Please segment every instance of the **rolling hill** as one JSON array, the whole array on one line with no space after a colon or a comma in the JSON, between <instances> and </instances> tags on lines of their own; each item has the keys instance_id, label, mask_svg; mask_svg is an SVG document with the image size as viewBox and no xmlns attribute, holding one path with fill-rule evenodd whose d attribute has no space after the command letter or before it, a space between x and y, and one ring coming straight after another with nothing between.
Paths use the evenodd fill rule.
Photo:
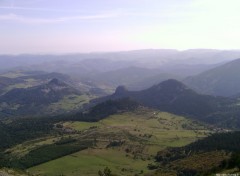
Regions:
<instances>
[{"instance_id":1,"label":"rolling hill","mask_svg":"<svg viewBox=\"0 0 240 176\"><path fill-rule=\"evenodd\" d=\"M79 91L80 90L75 89L67 84L55 78L48 82L49 83L39 85L37 86L26 88L16 88L9 91L1 96L0 97L1 107L1 112L9 114L18 116L21 115L28 115L36 113L37 114L41 113L45 114L42 111L52 104L61 101L64 97L72 95L79 96L83 94Z\"/></svg>"},{"instance_id":2,"label":"rolling hill","mask_svg":"<svg viewBox=\"0 0 240 176\"><path fill-rule=\"evenodd\" d=\"M228 97L233 96L240 93L240 81L239 77L240 73L240 59L237 59L215 68L204 72L198 75L186 78L183 82L190 87L198 92L211 95L224 96Z\"/></svg>"},{"instance_id":3,"label":"rolling hill","mask_svg":"<svg viewBox=\"0 0 240 176\"><path fill-rule=\"evenodd\" d=\"M14 103L22 105L30 105L34 104L35 105L48 104L54 102L56 102L62 98L66 95L73 94L80 94L80 92L71 87L65 83L55 78L46 84L34 87L26 88L27 89L20 88L14 89L1 96L0 99L1 102L10 103Z\"/></svg>"},{"instance_id":4,"label":"rolling hill","mask_svg":"<svg viewBox=\"0 0 240 176\"><path fill-rule=\"evenodd\" d=\"M15 88L25 88L32 87L47 83L48 82L52 79L56 78L65 82L71 85L73 85L73 82L69 76L59 73L54 72L50 73L38 71L25 71L17 70L15 71L11 71L0 74L0 93L4 94L5 93Z\"/></svg>"}]
</instances>

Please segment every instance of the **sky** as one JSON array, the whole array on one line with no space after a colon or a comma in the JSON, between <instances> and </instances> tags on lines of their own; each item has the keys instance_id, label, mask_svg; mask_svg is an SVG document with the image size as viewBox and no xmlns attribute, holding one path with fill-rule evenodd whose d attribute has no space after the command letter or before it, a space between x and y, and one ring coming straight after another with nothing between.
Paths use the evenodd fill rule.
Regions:
<instances>
[{"instance_id":1,"label":"sky","mask_svg":"<svg viewBox=\"0 0 240 176\"><path fill-rule=\"evenodd\" d=\"M182 50L196 48L227 49L240 49L240 0L0 0L0 54L42 53L71 53L94 52L119 51L127 50L148 49L175 49Z\"/></svg>"}]
</instances>

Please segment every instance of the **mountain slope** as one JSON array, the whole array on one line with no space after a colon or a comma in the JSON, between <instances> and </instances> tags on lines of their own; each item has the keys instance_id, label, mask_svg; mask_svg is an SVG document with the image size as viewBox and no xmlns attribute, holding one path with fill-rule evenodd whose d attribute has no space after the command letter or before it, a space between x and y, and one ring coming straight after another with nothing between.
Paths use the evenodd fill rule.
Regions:
<instances>
[{"instance_id":1,"label":"mountain slope","mask_svg":"<svg viewBox=\"0 0 240 176\"><path fill-rule=\"evenodd\" d=\"M148 78L143 78L140 80L133 82L132 82L126 86L130 89L128 90L143 90L148 88L159 83L160 82L170 79L175 79L180 80L181 78L181 76L173 75L175 74L170 74L166 72L167 73L160 73L153 76L147 77Z\"/></svg>"},{"instance_id":2,"label":"mountain slope","mask_svg":"<svg viewBox=\"0 0 240 176\"><path fill-rule=\"evenodd\" d=\"M177 114L195 118L202 120L206 122L217 123L217 117L214 117L215 120L211 120L210 115L218 113L218 115L223 115L223 116L220 122L222 122L227 119L228 116L232 111L229 106L237 108L234 113L240 112L238 106L234 106L237 101L233 99L199 94L189 88L180 82L176 80L171 79L163 82L148 89L140 91L128 91L125 87L121 86L116 89L116 91L113 95L96 100L96 102L103 101L110 99L118 99L124 97L129 97L134 100L146 106ZM234 121L232 121L228 124L230 124Z\"/></svg>"},{"instance_id":3,"label":"mountain slope","mask_svg":"<svg viewBox=\"0 0 240 176\"><path fill-rule=\"evenodd\" d=\"M240 73L240 59L237 59L221 66L215 68L202 73L196 76L190 77L184 80L184 83L193 89L201 93L213 95L224 96L232 96L236 94L240 93L240 81L239 77Z\"/></svg>"}]
</instances>

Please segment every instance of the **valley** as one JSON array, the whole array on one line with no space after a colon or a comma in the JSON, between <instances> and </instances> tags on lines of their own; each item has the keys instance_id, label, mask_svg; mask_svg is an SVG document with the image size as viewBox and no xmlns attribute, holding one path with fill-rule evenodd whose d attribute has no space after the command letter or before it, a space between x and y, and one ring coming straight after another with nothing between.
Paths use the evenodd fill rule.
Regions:
<instances>
[{"instance_id":1,"label":"valley","mask_svg":"<svg viewBox=\"0 0 240 176\"><path fill-rule=\"evenodd\" d=\"M80 0L0 0L0 176L240 176L240 24L240 0L92 0L88 1Z\"/></svg>"},{"instance_id":2,"label":"valley","mask_svg":"<svg viewBox=\"0 0 240 176\"><path fill-rule=\"evenodd\" d=\"M188 65L189 59L185 58L185 53L205 52L201 51L186 51L178 54L173 51L150 51L141 51L106 54L98 54L109 58L96 60L95 55L81 55L90 58L86 59L80 58L76 61L63 62L55 58L43 69L44 62L33 65L32 69L24 66L1 72L0 77L0 173L11 175L52 176L96 176L106 169L110 169L112 176L152 176L156 175L177 176L213 175L217 173L239 173L239 140L240 111L238 91L238 77L233 75L238 73L238 60L228 62L230 58L223 59L224 62L207 62L207 58L214 56L206 54L205 59L197 61ZM158 60L155 65L151 63L160 52L168 58L168 62ZM139 56L150 57L149 63L144 59L136 60ZM133 58L129 60L114 60L122 57ZM182 64L172 58L174 57L181 58ZM69 55L70 58L76 58L80 55ZM57 60L59 64L60 70L55 66ZM215 51L207 51L214 55ZM223 89L223 92L218 92L219 88ZM40 71L35 71L37 67Z\"/></svg>"}]
</instances>

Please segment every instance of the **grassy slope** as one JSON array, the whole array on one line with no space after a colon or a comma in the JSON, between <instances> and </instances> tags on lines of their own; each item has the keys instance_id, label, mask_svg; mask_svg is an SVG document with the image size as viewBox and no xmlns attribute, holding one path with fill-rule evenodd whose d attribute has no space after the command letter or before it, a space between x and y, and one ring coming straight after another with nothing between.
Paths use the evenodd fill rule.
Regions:
<instances>
[{"instance_id":1,"label":"grassy slope","mask_svg":"<svg viewBox=\"0 0 240 176\"><path fill-rule=\"evenodd\" d=\"M60 101L51 104L50 105L45 107L41 109L41 106L39 109L39 113L31 114L32 116L49 115L54 115L61 114L78 111L82 108L84 104L87 104L90 100L94 98L94 96L89 95L85 94L81 95L73 95L75 94L63 97ZM4 102L5 103L0 103L0 110L4 110L6 108L13 111L14 114L21 106L20 104L7 104ZM27 115L29 115L28 113Z\"/></svg>"},{"instance_id":2,"label":"grassy slope","mask_svg":"<svg viewBox=\"0 0 240 176\"><path fill-rule=\"evenodd\" d=\"M23 79L26 81L22 83L18 83L12 84L4 88L3 92L4 90L4 94L5 93L13 89L18 88L27 88L32 87L38 85L39 85L39 80L37 80L30 78L25 78L27 79ZM27 75L19 71L19 72L17 71L15 72L8 72L4 74L0 74L0 76L1 76L9 78L18 78L23 76L27 76Z\"/></svg>"},{"instance_id":3,"label":"grassy slope","mask_svg":"<svg viewBox=\"0 0 240 176\"><path fill-rule=\"evenodd\" d=\"M59 159L40 165L36 167L30 168L30 172L33 172L42 175L47 175L51 176L58 175L62 174L70 176L85 176L87 175L92 176L97 175L98 170L102 170L106 166L110 167L113 173L118 173L118 175L133 175L133 173L138 173L142 170L147 171L147 165L149 161L135 160L129 157L126 157L124 152L116 149L89 149L63 157ZM125 169L124 171L121 169Z\"/></svg>"},{"instance_id":4,"label":"grassy slope","mask_svg":"<svg viewBox=\"0 0 240 176\"><path fill-rule=\"evenodd\" d=\"M76 110L79 110L84 104L89 103L90 100L94 98L95 97L88 95L84 94L82 95L72 95L66 96L60 101L56 103L52 103L47 109L47 111L52 112L50 113L68 112Z\"/></svg>"},{"instance_id":5,"label":"grassy slope","mask_svg":"<svg viewBox=\"0 0 240 176\"><path fill-rule=\"evenodd\" d=\"M21 157L25 155L31 151L31 150L36 148L40 146L52 144L57 141L59 141L61 137L57 136L49 136L41 138L40 138L28 141L21 144L15 146L6 150L6 152L10 154L14 157L18 157L17 158Z\"/></svg>"},{"instance_id":6,"label":"grassy slope","mask_svg":"<svg viewBox=\"0 0 240 176\"><path fill-rule=\"evenodd\" d=\"M34 79L25 79L25 82L23 83L18 83L10 85L3 90L6 92L7 92L13 89L18 88L27 88L32 87L39 84L39 81Z\"/></svg>"},{"instance_id":7,"label":"grassy slope","mask_svg":"<svg viewBox=\"0 0 240 176\"><path fill-rule=\"evenodd\" d=\"M205 136L209 131L202 125L193 122L186 118L173 115L168 113L155 111L147 109L140 109L137 111L113 115L96 123L76 122L69 122L62 124L67 128L72 128L80 131L79 136L86 138L92 139L96 141L96 146L92 148L75 153L37 166L30 168L28 171L42 175L57 175L62 174L70 176L80 175L97 175L98 170L102 170L107 165L113 172L119 175L130 175L139 174L142 169L145 173L148 171L146 166L154 161L154 156L157 151L164 149L169 146L182 146L190 143L194 141L199 137ZM105 147L112 142L110 141L123 141L123 143L116 147Z\"/></svg>"}]
</instances>

